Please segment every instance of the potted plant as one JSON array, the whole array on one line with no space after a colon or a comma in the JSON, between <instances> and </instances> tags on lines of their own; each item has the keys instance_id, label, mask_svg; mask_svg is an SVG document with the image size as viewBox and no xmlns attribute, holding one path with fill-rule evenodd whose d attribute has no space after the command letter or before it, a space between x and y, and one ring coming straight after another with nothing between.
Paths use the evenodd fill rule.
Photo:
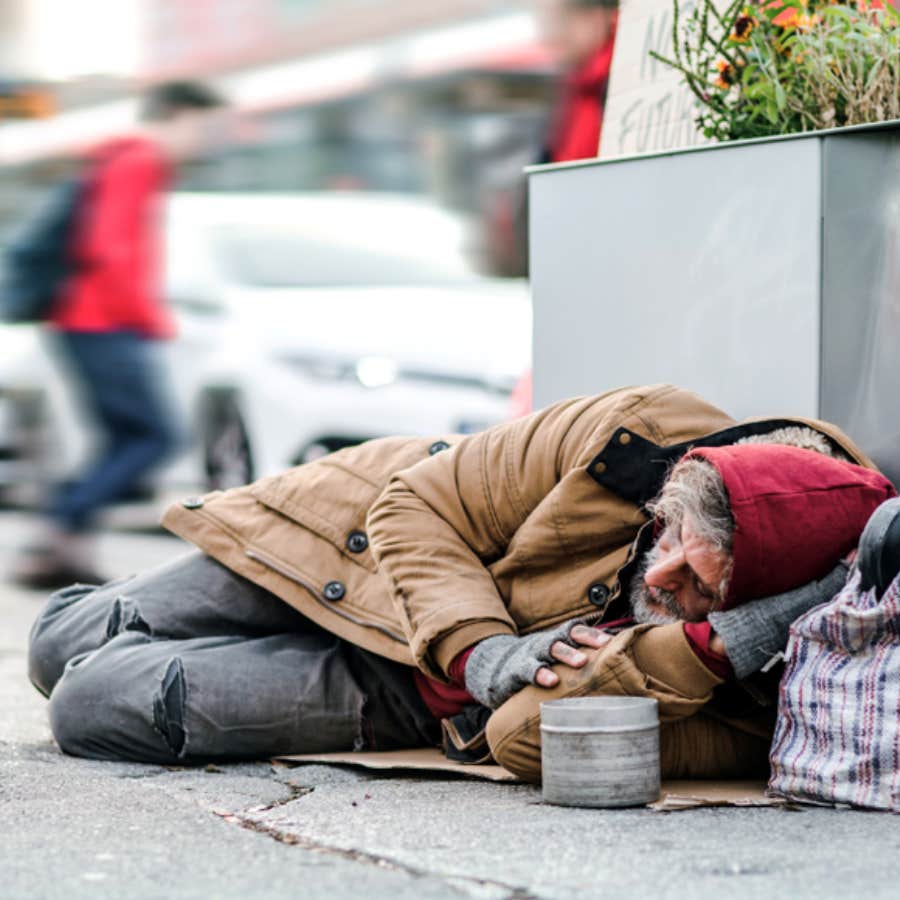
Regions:
<instances>
[{"instance_id":1,"label":"potted plant","mask_svg":"<svg viewBox=\"0 0 900 900\"><path fill-rule=\"evenodd\" d=\"M758 3L736 0L720 11L711 0L703 0L684 16L678 0L673 0L673 35L671 58L651 51L652 56L679 71L698 103L697 124L707 138L722 141L762 137L869 123L900 118L900 14L880 0L766 0Z\"/></svg>"}]
</instances>

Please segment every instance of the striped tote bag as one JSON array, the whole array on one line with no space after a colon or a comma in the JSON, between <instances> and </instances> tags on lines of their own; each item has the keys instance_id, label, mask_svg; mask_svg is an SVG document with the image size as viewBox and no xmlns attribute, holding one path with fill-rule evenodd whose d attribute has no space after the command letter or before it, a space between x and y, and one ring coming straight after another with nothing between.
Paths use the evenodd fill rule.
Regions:
<instances>
[{"instance_id":1,"label":"striped tote bag","mask_svg":"<svg viewBox=\"0 0 900 900\"><path fill-rule=\"evenodd\" d=\"M770 792L793 800L900 811L900 578L894 580L879 600L874 590L860 591L860 573L854 570L842 591L830 602L811 610L793 624L786 654L786 665L780 688L778 716L771 752Z\"/></svg>"}]
</instances>

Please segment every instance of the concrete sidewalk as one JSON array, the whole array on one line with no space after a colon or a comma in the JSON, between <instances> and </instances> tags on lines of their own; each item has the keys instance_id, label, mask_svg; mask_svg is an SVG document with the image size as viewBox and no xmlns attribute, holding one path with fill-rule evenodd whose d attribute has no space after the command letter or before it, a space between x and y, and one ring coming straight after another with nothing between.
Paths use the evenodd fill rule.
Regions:
<instances>
[{"instance_id":1,"label":"concrete sidewalk","mask_svg":"<svg viewBox=\"0 0 900 900\"><path fill-rule=\"evenodd\" d=\"M891 898L896 897L900 822L893 816L811 808L800 811L713 809L678 812L567 810L540 805L540 793L532 787L385 775L317 766L290 768L266 762L192 769L85 761L62 756L50 739L42 699L26 682L24 653L27 630L42 598L0 585L0 898L273 898L398 897L570 898L574 896L676 898ZM121 567L140 568L169 557L179 549L172 539L143 535L110 535L104 550ZM4 571L24 523L21 516L0 513L0 571Z\"/></svg>"}]
</instances>

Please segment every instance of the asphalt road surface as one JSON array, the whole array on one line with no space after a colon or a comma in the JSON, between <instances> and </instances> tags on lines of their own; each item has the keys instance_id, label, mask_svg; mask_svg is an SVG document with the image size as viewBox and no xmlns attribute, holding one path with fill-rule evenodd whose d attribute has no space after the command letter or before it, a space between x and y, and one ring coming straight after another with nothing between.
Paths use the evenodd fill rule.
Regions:
<instances>
[{"instance_id":1,"label":"asphalt road surface","mask_svg":"<svg viewBox=\"0 0 900 900\"><path fill-rule=\"evenodd\" d=\"M824 809L712 809L677 812L572 810L543 806L536 788L445 779L397 778L321 766L289 768L268 762L189 769L80 760L60 754L46 724L45 701L28 684L24 670L27 631L44 598L0 584L0 896L1 900L96 898L454 898L816 898L894 898L900 894L900 819L889 815ZM103 535L100 558L111 577L159 563L179 551L178 541L158 533L120 530ZM0 577L7 571L16 547L27 540L33 522L24 514L0 512Z\"/></svg>"}]
</instances>

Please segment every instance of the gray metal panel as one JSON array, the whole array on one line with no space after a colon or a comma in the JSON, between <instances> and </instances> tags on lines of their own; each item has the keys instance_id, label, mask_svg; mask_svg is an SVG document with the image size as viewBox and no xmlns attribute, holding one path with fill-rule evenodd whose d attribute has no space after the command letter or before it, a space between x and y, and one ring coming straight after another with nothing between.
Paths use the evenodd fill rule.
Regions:
<instances>
[{"instance_id":1,"label":"gray metal panel","mask_svg":"<svg viewBox=\"0 0 900 900\"><path fill-rule=\"evenodd\" d=\"M794 142L808 140L817 141L833 135L847 135L900 130L900 119L876 122L801 133L773 135L757 138L701 145L693 145L615 157L592 158L561 163L544 163L531 165L525 168L526 173L530 173L564 168L602 166L624 160L645 159L666 156L681 156L694 153L703 153L713 151L725 152L737 148L772 143Z\"/></svg>"},{"instance_id":2,"label":"gray metal panel","mask_svg":"<svg viewBox=\"0 0 900 900\"><path fill-rule=\"evenodd\" d=\"M900 135L884 132L853 136L830 137L825 141L824 172L822 416L844 428L896 483L900 478Z\"/></svg>"},{"instance_id":3,"label":"gray metal panel","mask_svg":"<svg viewBox=\"0 0 900 900\"><path fill-rule=\"evenodd\" d=\"M619 161L596 166L544 170L531 174L531 266L535 316L534 351L535 403L540 406L566 396L595 392L626 384L672 381L698 391L737 417L774 414L817 415L819 394L820 139L805 139L704 152Z\"/></svg>"}]
</instances>

